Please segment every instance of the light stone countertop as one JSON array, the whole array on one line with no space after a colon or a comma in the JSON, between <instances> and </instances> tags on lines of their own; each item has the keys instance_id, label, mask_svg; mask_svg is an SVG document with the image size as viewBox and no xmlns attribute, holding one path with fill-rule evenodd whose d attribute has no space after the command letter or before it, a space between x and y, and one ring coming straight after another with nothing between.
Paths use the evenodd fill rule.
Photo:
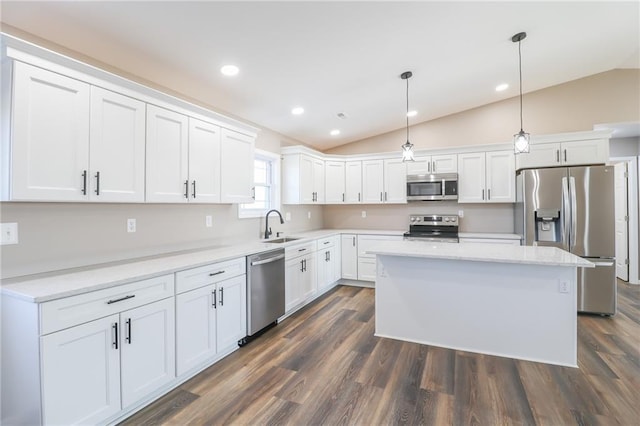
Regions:
<instances>
[{"instance_id":1,"label":"light stone countertop","mask_svg":"<svg viewBox=\"0 0 640 426\"><path fill-rule=\"evenodd\" d=\"M95 265L1 280L0 294L38 303L76 295L129 283L236 258L294 245L316 239L344 233L355 234L402 235L404 231L392 230L352 230L325 229L286 234L299 240L280 244L266 243L261 240L224 246L218 246L135 259L129 261Z\"/></svg>"},{"instance_id":2,"label":"light stone countertop","mask_svg":"<svg viewBox=\"0 0 640 426\"><path fill-rule=\"evenodd\" d=\"M554 247L502 245L486 243L468 244L437 243L420 241L393 241L378 245L366 252L370 254L422 258L503 263L510 263L549 266L584 267L594 267L594 264L573 254Z\"/></svg>"},{"instance_id":3,"label":"light stone countertop","mask_svg":"<svg viewBox=\"0 0 640 426\"><path fill-rule=\"evenodd\" d=\"M370 235L391 235L402 236L406 230L328 229L287 233L287 237L300 238L295 241L280 244L266 243L262 240L222 246L217 246L134 259L127 261L102 264L6 279L1 281L0 294L14 297L36 303L40 303L129 283L236 258L307 242L313 240L334 235L347 234ZM513 235L511 234L472 234L478 238L496 238L496 235ZM510 246L509 250L513 251L514 247Z\"/></svg>"},{"instance_id":4,"label":"light stone countertop","mask_svg":"<svg viewBox=\"0 0 640 426\"><path fill-rule=\"evenodd\" d=\"M521 240L522 236L518 234L500 233L475 233L461 232L458 234L459 238L484 239L495 239L516 240Z\"/></svg>"}]
</instances>

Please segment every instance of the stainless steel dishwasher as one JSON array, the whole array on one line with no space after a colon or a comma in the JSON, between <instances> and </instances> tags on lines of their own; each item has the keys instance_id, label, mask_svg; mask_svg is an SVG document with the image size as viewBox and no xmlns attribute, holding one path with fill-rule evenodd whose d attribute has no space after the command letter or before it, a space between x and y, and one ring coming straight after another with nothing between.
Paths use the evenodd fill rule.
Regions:
<instances>
[{"instance_id":1,"label":"stainless steel dishwasher","mask_svg":"<svg viewBox=\"0 0 640 426\"><path fill-rule=\"evenodd\" d=\"M268 326L277 324L277 319L285 314L285 252L282 248L261 253L247 257L248 281L247 314L248 336L239 342L240 346L244 345Z\"/></svg>"}]
</instances>

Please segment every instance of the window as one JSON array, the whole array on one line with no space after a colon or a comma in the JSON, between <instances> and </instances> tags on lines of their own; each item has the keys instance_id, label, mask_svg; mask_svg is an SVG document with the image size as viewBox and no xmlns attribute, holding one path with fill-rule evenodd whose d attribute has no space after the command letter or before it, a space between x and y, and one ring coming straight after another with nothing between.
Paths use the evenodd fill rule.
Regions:
<instances>
[{"instance_id":1,"label":"window","mask_svg":"<svg viewBox=\"0 0 640 426\"><path fill-rule=\"evenodd\" d=\"M260 150L256 150L254 158L254 203L240 204L238 208L238 214L239 218L252 218L265 216L266 212L272 209L279 209L280 205L280 158L278 154Z\"/></svg>"}]
</instances>

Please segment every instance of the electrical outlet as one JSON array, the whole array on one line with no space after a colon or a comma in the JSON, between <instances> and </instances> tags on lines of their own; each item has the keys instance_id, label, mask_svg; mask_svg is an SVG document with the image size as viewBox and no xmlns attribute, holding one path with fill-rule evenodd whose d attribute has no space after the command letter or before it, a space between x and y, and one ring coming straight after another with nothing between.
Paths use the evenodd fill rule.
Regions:
<instances>
[{"instance_id":1,"label":"electrical outlet","mask_svg":"<svg viewBox=\"0 0 640 426\"><path fill-rule=\"evenodd\" d=\"M206 227L212 227L212 216L210 215L206 215L205 218Z\"/></svg>"},{"instance_id":2,"label":"electrical outlet","mask_svg":"<svg viewBox=\"0 0 640 426\"><path fill-rule=\"evenodd\" d=\"M570 286L569 282L565 281L561 281L560 283L559 281L559 287L558 289L560 293L569 293L570 291Z\"/></svg>"},{"instance_id":3,"label":"electrical outlet","mask_svg":"<svg viewBox=\"0 0 640 426\"><path fill-rule=\"evenodd\" d=\"M0 245L7 245L18 244L18 223L2 223L1 226Z\"/></svg>"},{"instance_id":4,"label":"electrical outlet","mask_svg":"<svg viewBox=\"0 0 640 426\"><path fill-rule=\"evenodd\" d=\"M286 212L285 215L285 221L291 221L291 214L290 212Z\"/></svg>"},{"instance_id":5,"label":"electrical outlet","mask_svg":"<svg viewBox=\"0 0 640 426\"><path fill-rule=\"evenodd\" d=\"M127 219L127 232L130 233L135 233L136 231L136 219L134 218L129 218L131 219Z\"/></svg>"},{"instance_id":6,"label":"electrical outlet","mask_svg":"<svg viewBox=\"0 0 640 426\"><path fill-rule=\"evenodd\" d=\"M311 213L309 210L307 215L308 217L308 219L311 219Z\"/></svg>"},{"instance_id":7,"label":"electrical outlet","mask_svg":"<svg viewBox=\"0 0 640 426\"><path fill-rule=\"evenodd\" d=\"M366 211L362 211L361 213L361 217L364 218L368 217L367 216L367 215Z\"/></svg>"},{"instance_id":8,"label":"electrical outlet","mask_svg":"<svg viewBox=\"0 0 640 426\"><path fill-rule=\"evenodd\" d=\"M464 216L464 211L462 210L458 210L458 214L459 218L463 218Z\"/></svg>"}]
</instances>

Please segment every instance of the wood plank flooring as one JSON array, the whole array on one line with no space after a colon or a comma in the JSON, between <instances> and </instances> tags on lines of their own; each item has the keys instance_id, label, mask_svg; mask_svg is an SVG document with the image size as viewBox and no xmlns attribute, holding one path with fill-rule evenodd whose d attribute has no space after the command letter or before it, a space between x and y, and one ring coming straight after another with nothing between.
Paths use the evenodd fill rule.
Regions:
<instances>
[{"instance_id":1,"label":"wood plank flooring","mask_svg":"<svg viewBox=\"0 0 640 426\"><path fill-rule=\"evenodd\" d=\"M275 425L392 425L639 425L640 414L640 288L618 281L619 311L613 318L580 314L578 323L579 351L579 369L501 358L374 337L374 293L372 289L340 286L269 331L258 339L211 367L124 422L128 425L198 425L202 424Z\"/></svg>"}]
</instances>

